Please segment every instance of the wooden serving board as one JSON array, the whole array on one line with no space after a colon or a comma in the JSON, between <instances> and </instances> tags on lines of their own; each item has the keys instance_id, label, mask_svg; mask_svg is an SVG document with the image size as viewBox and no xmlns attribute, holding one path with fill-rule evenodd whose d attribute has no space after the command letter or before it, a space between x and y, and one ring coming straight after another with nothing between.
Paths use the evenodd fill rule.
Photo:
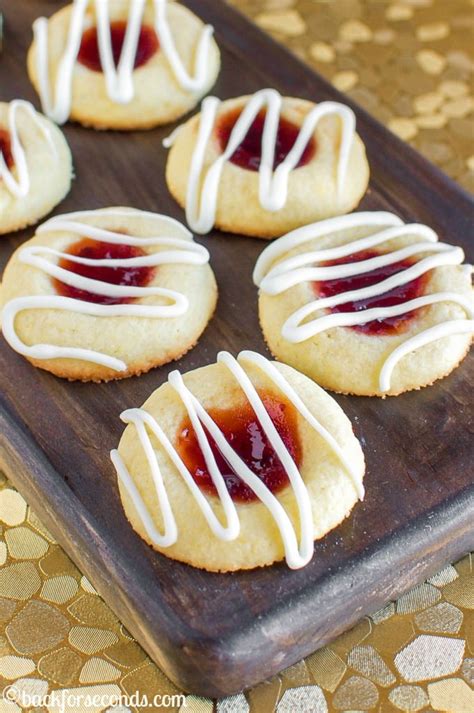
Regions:
<instances>
[{"instance_id":1,"label":"wooden serving board","mask_svg":"<svg viewBox=\"0 0 474 713\"><path fill-rule=\"evenodd\" d=\"M303 570L290 571L284 564L249 572L224 575L205 573L156 554L134 534L123 514L108 451L118 443L123 427L118 417L123 409L139 405L167 378L168 368L157 369L142 377L104 385L68 383L30 366L0 339L0 463L68 553L158 665L181 687L199 694L218 697L251 686L289 666L450 561L474 547L473 422L468 378L473 376L473 359L467 360L452 376L422 391L387 399L336 397L353 422L367 459L366 498L343 524L315 545L314 560ZM160 142L170 129L128 134L101 133L70 125L64 128L74 154L77 176L72 191L56 213L114 205L129 205L184 218L169 194L164 181L166 154ZM372 171L371 186L360 208L392 210L406 220L426 222L440 232L441 238L464 247L471 260L473 203L465 192L356 106L358 128L366 144ZM215 26L223 57L222 73L214 92L225 99L272 85L283 93L319 101L329 99L346 101L333 88L226 5L216 0L186 0L185 4ZM250 276L264 242L216 233L201 240L210 249L220 291L218 311L197 347L177 364L183 372L214 361L218 350L227 349L235 354L245 347L266 353L257 320L256 293ZM25 59L34 17L54 11L60 3L39 0L6 4L6 36L0 62L0 100L22 96L38 103L26 76ZM1 265L5 264L14 248L32 235L33 230L1 240Z\"/></svg>"}]
</instances>

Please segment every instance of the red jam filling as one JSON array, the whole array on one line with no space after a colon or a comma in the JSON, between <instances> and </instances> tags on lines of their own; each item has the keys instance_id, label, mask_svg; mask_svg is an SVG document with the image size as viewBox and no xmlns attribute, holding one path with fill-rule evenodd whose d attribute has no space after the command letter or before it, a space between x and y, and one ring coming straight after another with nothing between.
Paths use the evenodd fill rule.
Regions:
<instances>
[{"instance_id":1,"label":"red jam filling","mask_svg":"<svg viewBox=\"0 0 474 713\"><path fill-rule=\"evenodd\" d=\"M82 39L77 59L82 64L92 71L99 72L103 71L99 50L98 35L97 27L91 27L83 33ZM135 59L134 67L135 69L147 63L151 58L159 49L159 42L156 34L153 28L144 25L141 28ZM112 50L115 66L118 66L126 34L127 26L127 22L118 21L110 23L110 31Z\"/></svg>"},{"instance_id":2,"label":"red jam filling","mask_svg":"<svg viewBox=\"0 0 474 713\"><path fill-rule=\"evenodd\" d=\"M269 488L272 493L276 493L288 484L288 477L277 454L268 440L249 402L245 402L237 409L209 410L209 414L222 431L227 441L248 467ZM212 495L218 494L209 473L194 430L190 421L186 419L179 430L177 448L180 455L196 482L202 490ZM260 394L265 407L286 447L298 466L301 459L301 451L296 422L296 411L291 404L268 394ZM207 433L210 445L219 469L223 476L228 491L234 501L243 502L251 502L258 499L254 492L242 481L219 451L211 436Z\"/></svg>"},{"instance_id":3,"label":"red jam filling","mask_svg":"<svg viewBox=\"0 0 474 713\"><path fill-rule=\"evenodd\" d=\"M262 111L256 117L243 141L229 160L243 169L258 171L261 163L262 147L262 138L265 120L266 112ZM285 160L293 147L300 131L299 127L283 117L280 117L275 150L274 169ZM226 148L232 131L241 113L241 109L230 111L221 117L217 126L217 136L222 152ZM312 159L316 151L316 142L314 136L306 147L296 167L302 167Z\"/></svg>"},{"instance_id":4,"label":"red jam filling","mask_svg":"<svg viewBox=\"0 0 474 713\"><path fill-rule=\"evenodd\" d=\"M360 275L314 283L314 288L319 297L330 297L341 293L364 288L380 282L410 267L414 262L410 260L404 260ZM428 276L425 274L409 282L380 295L358 301L345 303L331 308L331 312L356 312L378 307L386 307L398 305L423 295ZM420 310L413 310L405 314L373 321L360 325L356 325L351 328L369 335L393 335L404 331ZM356 262L373 258L381 254L374 251L368 250L334 261L323 264L328 266Z\"/></svg>"},{"instance_id":5,"label":"red jam filling","mask_svg":"<svg viewBox=\"0 0 474 713\"><path fill-rule=\"evenodd\" d=\"M62 258L58 264L61 268L84 277L115 285L142 287L146 286L154 276L155 268L151 267L116 267L85 265ZM127 259L144 256L146 253L138 247L121 244L115 244L96 241L86 238L76 243L68 250L68 254L93 260L108 259ZM109 305L134 302L134 298L113 297L95 294L73 287L55 279L53 283L56 290L60 295L88 302Z\"/></svg>"},{"instance_id":6,"label":"red jam filling","mask_svg":"<svg viewBox=\"0 0 474 713\"><path fill-rule=\"evenodd\" d=\"M8 169L12 169L14 162L11 146L11 142L10 135L8 131L0 128L0 152L3 156Z\"/></svg>"}]
</instances>

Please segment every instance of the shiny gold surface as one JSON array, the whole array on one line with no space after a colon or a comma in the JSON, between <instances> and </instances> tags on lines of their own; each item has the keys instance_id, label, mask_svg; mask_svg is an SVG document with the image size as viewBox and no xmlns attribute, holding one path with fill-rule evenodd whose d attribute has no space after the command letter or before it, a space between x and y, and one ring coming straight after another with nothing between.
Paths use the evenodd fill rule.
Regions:
<instances>
[{"instance_id":1,"label":"shiny gold surface","mask_svg":"<svg viewBox=\"0 0 474 713\"><path fill-rule=\"evenodd\" d=\"M474 4L472 0L228 0L293 51L316 70L466 188L474 193L474 100L472 75L474 67Z\"/></svg>"},{"instance_id":2,"label":"shiny gold surface","mask_svg":"<svg viewBox=\"0 0 474 713\"><path fill-rule=\"evenodd\" d=\"M325 76L468 189L474 190L473 99L472 91L474 2L465 0L231 0L236 5ZM470 555L356 626L327 647L251 691L216 703L188 695L181 710L189 713L289 713L433 711L474 712L474 574ZM103 694L172 694L179 693L148 658L45 529L20 496L0 472L0 692L9 686L42 696L58 690ZM0 699L0 713L20 713L19 705ZM132 706L113 709L118 713L145 709ZM75 707L77 713L104 709L88 707ZM147 709L180 711L175 707ZM43 707L31 709L38 713L49 710Z\"/></svg>"},{"instance_id":3,"label":"shiny gold surface","mask_svg":"<svg viewBox=\"0 0 474 713\"><path fill-rule=\"evenodd\" d=\"M391 713L398 711L448 711L452 713L472 713L474 707L474 616L474 577L472 558L468 556L381 610L308 658L248 692L218 702L187 696L181 705L164 708L123 707L111 709L119 713L130 711L163 710L197 713L313 713L372 711ZM61 690L85 694L144 696L181 693L148 658L73 564L4 476L0 474L0 692L8 687L42 696ZM21 709L14 703L0 700L0 713L18 713ZM84 707L66 708L66 713L107 709ZM50 709L34 708L35 713Z\"/></svg>"}]
</instances>

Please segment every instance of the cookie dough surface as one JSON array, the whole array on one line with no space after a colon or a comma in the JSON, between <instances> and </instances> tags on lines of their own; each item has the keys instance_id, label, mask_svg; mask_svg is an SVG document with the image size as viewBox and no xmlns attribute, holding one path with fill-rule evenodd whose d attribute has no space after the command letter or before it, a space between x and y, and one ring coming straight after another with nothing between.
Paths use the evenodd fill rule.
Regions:
<instances>
[{"instance_id":1,"label":"cookie dough surface","mask_svg":"<svg viewBox=\"0 0 474 713\"><path fill-rule=\"evenodd\" d=\"M472 340L472 333L454 334L440 338L407 354L395 365L389 391L381 391L379 380L382 367L393 350L422 331L452 320L466 320L466 310L461 306L448 300L421 308L400 333L392 335L365 334L350 327L334 327L298 343L292 343L282 335L283 325L298 309L315 300L317 295L311 282L302 282L279 294L271 295L259 290L259 317L265 340L273 355L278 359L300 370L325 388L337 392L360 395L377 396L395 395L429 385L450 373L466 356ZM424 294L443 292L456 293L472 302L471 268L466 265L443 265L428 272ZM341 245L377 232L375 227L359 227L323 236L284 252L273 264L302 253ZM411 234L408 228L406 234L377 248L380 254L420 242L421 237ZM324 315L328 310L320 310L311 315L311 319Z\"/></svg>"},{"instance_id":2,"label":"cookie dough surface","mask_svg":"<svg viewBox=\"0 0 474 713\"><path fill-rule=\"evenodd\" d=\"M249 503L235 502L241 529L239 536L233 541L222 541L212 532L197 502L175 466L157 441L151 437L178 530L177 542L163 549L152 542L128 492L119 479L120 494L126 516L137 533L151 545L167 556L210 571L229 571L269 565L284 558L284 550L282 540L274 519L264 504L258 500ZM297 427L302 450L300 472L308 491L313 521L314 540L319 539L336 526L348 515L358 499L356 487L347 470L327 443L299 413ZM302 374L283 364L276 364L279 373L284 376L311 412L333 436L362 479L364 460L360 445L353 433L350 421L335 401L319 387ZM184 382L206 410L238 408L246 398L236 379L221 362L189 372L183 376ZM129 424L123 434L118 450L158 530L163 533L163 520L148 462L137 435L135 425ZM169 383L158 388L145 403L143 409L154 417L175 447L186 412L183 402ZM281 397L281 392L263 371L253 365L241 362L256 389ZM293 488L288 486L276 494L298 533L299 519ZM208 501L221 522L225 521L222 506L217 496L206 495Z\"/></svg>"},{"instance_id":3,"label":"cookie dough surface","mask_svg":"<svg viewBox=\"0 0 474 713\"><path fill-rule=\"evenodd\" d=\"M275 212L270 212L261 206L259 198L259 173L239 166L227 161L223 168L219 185L215 226L224 231L268 239L282 234L299 226L332 216L349 212L359 203L367 188L369 177L369 169L364 146L358 135L354 135L345 181L339 197L337 186L337 168L341 137L341 120L336 114L322 117L313 133L317 151L308 163L291 171L289 177L287 201L283 208ZM169 154L166 171L166 179L170 191L180 206L185 207L192 158L196 145L200 115L196 115L180 128ZM307 115L316 106L312 102L294 98L283 98L281 116L300 128ZM222 152L215 129L206 147L203 176ZM241 97L222 102L217 118L243 107L251 97Z\"/></svg>"},{"instance_id":4,"label":"cookie dough surface","mask_svg":"<svg viewBox=\"0 0 474 713\"><path fill-rule=\"evenodd\" d=\"M161 47L144 65L135 68L133 75L134 95L131 101L120 104L109 97L104 73L93 71L76 61L72 77L72 98L70 119L98 129L114 129L123 130L144 129L172 122L190 111L211 88L217 79L220 67L220 54L216 42L211 38L208 55L206 82L201 91L190 91L181 86ZM193 75L197 48L205 24L186 7L170 1L167 5L167 17L170 32L176 45L176 50L186 70ZM48 19L49 79L54 94L61 58L65 52L72 14L72 5L68 5L55 13ZM109 4L110 22L127 22L130 5L129 0L115 0ZM28 72L35 89L39 92L38 43L33 41L28 54ZM155 12L152 1L148 0L144 12L142 24L153 28L155 24ZM95 7L91 1L87 10L85 30L96 25Z\"/></svg>"},{"instance_id":5,"label":"cookie dough surface","mask_svg":"<svg viewBox=\"0 0 474 713\"><path fill-rule=\"evenodd\" d=\"M29 109L25 109L24 102L19 102L24 106L19 106L14 115L20 142L24 152L29 180L29 189L26 195L17 195L8 187L4 178L0 177L0 235L19 230L36 223L60 203L70 190L73 172L71 152L62 131L44 116L39 114L28 103ZM11 104L0 101L0 131L9 133L9 118L11 114ZM19 181L18 167L15 163L10 169L13 179Z\"/></svg>"},{"instance_id":6,"label":"cookie dough surface","mask_svg":"<svg viewBox=\"0 0 474 713\"><path fill-rule=\"evenodd\" d=\"M36 366L66 379L99 381L122 378L143 373L152 368L179 358L195 345L213 314L217 298L217 287L210 264L194 265L178 263L159 265L147 287L161 287L179 292L188 299L189 306L186 312L179 317L96 316L80 313L81 306L89 303L79 301L78 312L70 312L63 309L29 309L19 312L15 320L15 331L26 345L49 344L56 346L89 349L122 360L127 366L126 371L115 371L103 365L77 359L29 359ZM2 308L13 299L29 296L49 296L57 294L51 277L40 269L20 261L21 251L26 247L43 246L64 252L81 238L76 232L54 231L38 234L15 252L6 267L0 291L0 303ZM81 218L82 223L90 223L97 227L141 237L161 236L182 238L187 232L180 223L166 219L160 224L160 216L126 208L112 208L97 212L91 211L88 218ZM151 295L134 299L133 304L154 305L167 303L163 297ZM156 253L157 247L143 248L146 253ZM120 216L113 215L118 211L125 214ZM59 260L53 256L49 260Z\"/></svg>"}]
</instances>

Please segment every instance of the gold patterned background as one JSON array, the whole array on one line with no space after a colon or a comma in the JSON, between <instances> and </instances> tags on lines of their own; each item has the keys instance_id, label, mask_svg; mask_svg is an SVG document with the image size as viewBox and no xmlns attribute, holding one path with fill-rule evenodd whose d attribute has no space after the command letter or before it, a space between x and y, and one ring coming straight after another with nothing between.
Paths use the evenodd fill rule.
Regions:
<instances>
[{"instance_id":1,"label":"gold patterned background","mask_svg":"<svg viewBox=\"0 0 474 713\"><path fill-rule=\"evenodd\" d=\"M474 190L473 55L474 1L466 0L231 0L234 4L407 141L470 190ZM188 695L181 707L171 706L165 710L195 713L343 713L412 711L458 713L474 713L474 577L472 556L467 556L356 626L328 646L247 693L214 702ZM13 683L17 691L44 696L58 690L113 694L174 694L179 693L139 647L4 476L0 472L0 694ZM0 713L20 713L25 708L0 698ZM78 707L65 713L92 713L101 709ZM29 713L52 713L53 709L34 708ZM144 709L117 707L115 713Z\"/></svg>"},{"instance_id":2,"label":"gold patterned background","mask_svg":"<svg viewBox=\"0 0 474 713\"><path fill-rule=\"evenodd\" d=\"M180 707L172 706L166 710L184 713L314 713L373 711L392 713L403 711L448 711L452 713L472 713L474 709L474 619L474 577L472 557L467 556L375 614L365 618L354 628L308 658L248 692L216 702L188 695ZM133 694L147 695L150 701L156 693L180 693L149 659L57 544L16 490L0 474L0 690L13 684L17 691L42 696L63 689L84 693ZM20 713L21 708L14 703L0 701L0 713ZM113 709L117 713L142 710L132 706ZM103 709L79 708L74 713L92 713ZM46 713L46 709L36 707L31 713Z\"/></svg>"},{"instance_id":3,"label":"gold patterned background","mask_svg":"<svg viewBox=\"0 0 474 713\"><path fill-rule=\"evenodd\" d=\"M229 0L232 4L251 17L261 27L287 46L335 85L470 191L474 192L474 96L473 91L474 1L468 0Z\"/></svg>"}]
</instances>

